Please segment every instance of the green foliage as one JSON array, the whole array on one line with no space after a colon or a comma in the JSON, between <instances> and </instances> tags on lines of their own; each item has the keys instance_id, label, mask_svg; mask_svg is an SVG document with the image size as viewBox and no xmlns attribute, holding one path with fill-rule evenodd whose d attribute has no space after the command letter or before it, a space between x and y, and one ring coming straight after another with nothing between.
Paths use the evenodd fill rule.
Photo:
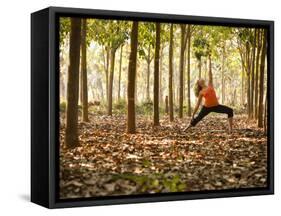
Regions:
<instances>
[{"instance_id":1,"label":"green foliage","mask_svg":"<svg viewBox=\"0 0 281 216\"><path fill-rule=\"evenodd\" d=\"M100 45L109 47L114 50L118 49L125 41L129 39L130 33L130 28L131 22L126 21L112 20L92 19L94 20L89 20L89 24L88 22L89 28L89 38L90 40L94 40Z\"/></svg>"},{"instance_id":2,"label":"green foliage","mask_svg":"<svg viewBox=\"0 0 281 216\"><path fill-rule=\"evenodd\" d=\"M68 17L61 17L60 19L60 23L59 27L60 29L59 33L60 43L60 48L64 45L65 41L65 40L69 34L70 32L70 18Z\"/></svg>"},{"instance_id":3,"label":"green foliage","mask_svg":"<svg viewBox=\"0 0 281 216\"><path fill-rule=\"evenodd\" d=\"M197 60L200 60L202 56L207 56L209 49L209 45L207 41L204 37L198 37L194 39L193 44L194 50L194 54Z\"/></svg>"},{"instance_id":4,"label":"green foliage","mask_svg":"<svg viewBox=\"0 0 281 216\"><path fill-rule=\"evenodd\" d=\"M247 43L251 43L251 45L254 41L254 31L253 29L245 28L240 28L242 29L238 29L237 34L238 32L238 38L242 41L240 42Z\"/></svg>"},{"instance_id":5,"label":"green foliage","mask_svg":"<svg viewBox=\"0 0 281 216\"><path fill-rule=\"evenodd\" d=\"M115 175L112 180L114 181L120 179L125 179L135 183L137 187L139 187L141 192L151 191L158 192L162 191L171 192L181 192L185 191L187 187L186 183L182 182L179 175L176 174L171 176L166 176L162 174L144 175L136 175L129 173L125 173L123 174Z\"/></svg>"},{"instance_id":6,"label":"green foliage","mask_svg":"<svg viewBox=\"0 0 281 216\"><path fill-rule=\"evenodd\" d=\"M139 57L143 59L148 58L148 52L149 47L152 51L155 45L156 33L156 28L155 23L146 22L142 22L139 26L139 30L138 47L138 51Z\"/></svg>"},{"instance_id":7,"label":"green foliage","mask_svg":"<svg viewBox=\"0 0 281 216\"><path fill-rule=\"evenodd\" d=\"M153 113L153 102L151 101L144 101L146 102L142 102L140 105L136 105L136 113L139 115L152 115Z\"/></svg>"},{"instance_id":8,"label":"green foliage","mask_svg":"<svg viewBox=\"0 0 281 216\"><path fill-rule=\"evenodd\" d=\"M126 100L122 99L113 104L113 112L119 114L126 114L127 107L127 103Z\"/></svg>"}]
</instances>

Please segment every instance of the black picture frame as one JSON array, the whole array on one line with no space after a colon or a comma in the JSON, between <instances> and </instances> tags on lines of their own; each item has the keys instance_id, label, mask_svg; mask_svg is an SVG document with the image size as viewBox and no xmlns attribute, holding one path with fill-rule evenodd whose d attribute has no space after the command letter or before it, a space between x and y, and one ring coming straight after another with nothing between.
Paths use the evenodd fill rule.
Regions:
<instances>
[{"instance_id":1,"label":"black picture frame","mask_svg":"<svg viewBox=\"0 0 281 216\"><path fill-rule=\"evenodd\" d=\"M184 200L227 197L231 197L274 194L274 21L239 19L195 16L133 12L100 10L54 7L50 7L31 14L31 201L48 208L54 208L87 206L130 203L153 202L177 200ZM113 19L168 22L179 23L186 23L210 25L235 26L248 27L260 27L268 29L268 48L267 52L268 78L267 82L268 88L268 137L268 188L260 188L212 191L206 191L143 195L90 198L84 198L72 200L60 200L57 195L58 194L59 148L58 142L59 130L59 125L58 121L59 117L59 78L58 69L59 65L58 50L58 16L70 16Z\"/></svg>"}]
</instances>

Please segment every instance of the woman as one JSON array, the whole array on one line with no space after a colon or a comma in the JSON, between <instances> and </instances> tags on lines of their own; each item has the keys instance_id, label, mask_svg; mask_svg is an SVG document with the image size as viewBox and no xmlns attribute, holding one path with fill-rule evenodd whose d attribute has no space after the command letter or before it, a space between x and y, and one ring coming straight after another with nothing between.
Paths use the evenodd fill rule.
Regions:
<instances>
[{"instance_id":1,"label":"woman","mask_svg":"<svg viewBox=\"0 0 281 216\"><path fill-rule=\"evenodd\" d=\"M211 112L222 113L227 114L228 116L229 128L229 133L233 132L232 131L233 119L233 109L229 107L222 105L219 104L213 85L212 73L211 68L211 61L209 56L209 81L207 86L204 79L199 79L196 83L195 90L195 94L198 99L194 110L192 116L189 126L188 126L183 130L186 131L191 127L193 127L206 116ZM203 97L204 99L204 104L201 109L201 110L198 115L194 118L194 116L196 113L201 103Z\"/></svg>"}]
</instances>

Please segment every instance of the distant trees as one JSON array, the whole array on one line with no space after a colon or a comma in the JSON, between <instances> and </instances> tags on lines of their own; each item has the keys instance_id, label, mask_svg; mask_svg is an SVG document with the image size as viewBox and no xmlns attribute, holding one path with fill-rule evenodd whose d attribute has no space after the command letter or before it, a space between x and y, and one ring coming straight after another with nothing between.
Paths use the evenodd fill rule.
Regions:
<instances>
[{"instance_id":1,"label":"distant trees","mask_svg":"<svg viewBox=\"0 0 281 216\"><path fill-rule=\"evenodd\" d=\"M265 59L267 47L267 31L265 30L263 30L263 35L261 57L260 68L259 93L259 101L258 118L258 125L259 127L263 127L263 117L264 99L264 81L265 63Z\"/></svg>"},{"instance_id":2,"label":"distant trees","mask_svg":"<svg viewBox=\"0 0 281 216\"><path fill-rule=\"evenodd\" d=\"M154 54L153 49L155 46L155 25L154 23L144 22L146 23L141 23L139 27L139 44L138 48L139 52L138 53L140 58L145 60L146 64L147 64L146 81L146 101L149 102L151 101L150 94L150 83L151 65L152 61L154 58Z\"/></svg>"},{"instance_id":3,"label":"distant trees","mask_svg":"<svg viewBox=\"0 0 281 216\"><path fill-rule=\"evenodd\" d=\"M131 42L130 55L128 73L128 83L127 98L128 103L127 112L127 132L130 133L135 133L136 128L135 111L135 89L136 69L137 54L138 40L138 22L134 21L132 25L131 34Z\"/></svg>"},{"instance_id":4,"label":"distant trees","mask_svg":"<svg viewBox=\"0 0 281 216\"><path fill-rule=\"evenodd\" d=\"M79 82L79 67L80 55L81 33L81 19L75 18L71 18L71 23L69 49L69 67L68 71L67 94L66 118L66 120L65 143L67 147L72 148L78 146L78 132L77 128L78 122L78 104Z\"/></svg>"},{"instance_id":5,"label":"distant trees","mask_svg":"<svg viewBox=\"0 0 281 216\"><path fill-rule=\"evenodd\" d=\"M118 82L118 101L120 101L121 95L120 97L121 87L121 76L122 72L121 74L122 70L122 59L123 55L122 57L123 51L123 46L121 46L120 51L119 65L119 69Z\"/></svg>"},{"instance_id":6,"label":"distant trees","mask_svg":"<svg viewBox=\"0 0 281 216\"><path fill-rule=\"evenodd\" d=\"M254 118L257 119L258 117L258 93L259 85L258 87L259 73L260 55L261 47L262 43L261 40L262 36L262 32L261 29L257 29L256 32L257 36L256 45L257 49L255 65L256 69L255 67L256 74L255 78L255 82L254 105L255 103L254 110Z\"/></svg>"},{"instance_id":7,"label":"distant trees","mask_svg":"<svg viewBox=\"0 0 281 216\"><path fill-rule=\"evenodd\" d=\"M126 23L122 23L122 21L115 21L117 22L112 25L111 25L109 29L110 37L109 45L110 47L110 66L109 75L108 94L108 115L112 115L112 100L113 84L114 74L115 58L116 50L124 43L128 36L127 35L127 27Z\"/></svg>"},{"instance_id":8,"label":"distant trees","mask_svg":"<svg viewBox=\"0 0 281 216\"><path fill-rule=\"evenodd\" d=\"M99 43L100 45L104 47L105 53L104 61L106 76L106 85L108 101L107 112L108 115L112 115L112 104L113 100L112 96L113 90L114 72L115 68L115 57L117 49L121 47L128 38L129 37L128 32L128 22L124 21L118 21L98 20L94 20L91 24L91 35L93 35L93 39Z\"/></svg>"},{"instance_id":9,"label":"distant trees","mask_svg":"<svg viewBox=\"0 0 281 216\"><path fill-rule=\"evenodd\" d=\"M265 69L266 50L267 44L267 39L266 30L262 29L246 29L240 29L236 31L237 37L237 42L240 54L242 67L246 74L247 78L247 82L244 84L242 75L242 90L243 92L246 85L247 99L247 111L249 119L257 119L259 127L263 127L263 110L266 105L264 101L264 97Z\"/></svg>"}]
</instances>

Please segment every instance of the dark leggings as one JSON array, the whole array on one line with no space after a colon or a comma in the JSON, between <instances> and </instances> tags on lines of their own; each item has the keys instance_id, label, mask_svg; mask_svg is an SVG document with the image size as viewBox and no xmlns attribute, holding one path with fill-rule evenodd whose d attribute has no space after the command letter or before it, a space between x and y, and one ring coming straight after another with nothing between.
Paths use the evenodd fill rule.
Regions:
<instances>
[{"instance_id":1,"label":"dark leggings","mask_svg":"<svg viewBox=\"0 0 281 216\"><path fill-rule=\"evenodd\" d=\"M191 125L194 126L206 116L211 112L222 113L227 114L229 119L230 118L233 117L233 109L229 107L222 105L216 105L218 106L211 107L207 107L203 106L198 115L191 121Z\"/></svg>"}]
</instances>

